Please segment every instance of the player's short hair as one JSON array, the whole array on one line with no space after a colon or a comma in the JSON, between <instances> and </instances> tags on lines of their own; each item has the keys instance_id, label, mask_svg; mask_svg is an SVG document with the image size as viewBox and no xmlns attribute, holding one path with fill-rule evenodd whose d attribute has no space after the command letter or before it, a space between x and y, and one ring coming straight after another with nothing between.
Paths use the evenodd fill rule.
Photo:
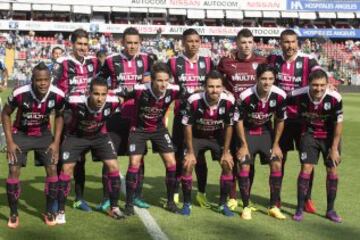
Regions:
<instances>
[{"instance_id":1,"label":"player's short hair","mask_svg":"<svg viewBox=\"0 0 360 240\"><path fill-rule=\"evenodd\" d=\"M35 79L35 73L39 71L47 71L50 77L50 70L46 64L42 61L36 65L33 69L32 72L31 81L34 81ZM49 76L49 80L51 79Z\"/></svg>"},{"instance_id":2,"label":"player's short hair","mask_svg":"<svg viewBox=\"0 0 360 240\"><path fill-rule=\"evenodd\" d=\"M94 88L94 86L105 86L108 90L108 84L106 79L100 76L96 76L98 77L93 78L91 82L90 81L90 85L89 89L91 93L92 92Z\"/></svg>"},{"instance_id":3,"label":"player's short hair","mask_svg":"<svg viewBox=\"0 0 360 240\"><path fill-rule=\"evenodd\" d=\"M75 30L74 31L71 35L71 42L74 44L75 43L77 39L82 38L87 38L87 39L89 38L88 33L87 31L81 28Z\"/></svg>"},{"instance_id":4,"label":"player's short hair","mask_svg":"<svg viewBox=\"0 0 360 240\"><path fill-rule=\"evenodd\" d=\"M220 79L223 86L224 84L224 80L223 73L222 75L219 71L215 70L211 70L207 75L206 73L205 80L205 84L206 86L210 78L211 79Z\"/></svg>"},{"instance_id":5,"label":"player's short hair","mask_svg":"<svg viewBox=\"0 0 360 240\"><path fill-rule=\"evenodd\" d=\"M161 72L165 73L169 75L169 77L171 76L171 72L168 66L167 65L167 64L160 62L158 62L154 64L151 68L151 72L150 77L151 75L151 80L155 80L156 76L156 74Z\"/></svg>"},{"instance_id":6,"label":"player's short hair","mask_svg":"<svg viewBox=\"0 0 360 240\"><path fill-rule=\"evenodd\" d=\"M56 47L53 47L51 52L52 54L57 50L62 50L60 51L64 52L64 49L63 48L59 46L54 46Z\"/></svg>"},{"instance_id":7,"label":"player's short hair","mask_svg":"<svg viewBox=\"0 0 360 240\"><path fill-rule=\"evenodd\" d=\"M182 35L182 39L186 39L186 37L192 35L196 35L200 36L198 32L194 29L192 28L188 28L190 29L186 29L183 33Z\"/></svg>"},{"instance_id":8,"label":"player's short hair","mask_svg":"<svg viewBox=\"0 0 360 240\"><path fill-rule=\"evenodd\" d=\"M127 35L136 35L140 37L141 37L139 32L138 29L137 29L133 27L129 27L125 29L123 33L122 39L124 40Z\"/></svg>"},{"instance_id":9,"label":"player's short hair","mask_svg":"<svg viewBox=\"0 0 360 240\"><path fill-rule=\"evenodd\" d=\"M236 40L238 40L243 37L247 38L249 37L253 37L253 35L251 31L247 28L243 28L245 29L240 30L237 35Z\"/></svg>"},{"instance_id":10,"label":"player's short hair","mask_svg":"<svg viewBox=\"0 0 360 240\"><path fill-rule=\"evenodd\" d=\"M276 69L272 66L264 63L259 65L258 66L256 70L256 78L259 79L262 74L266 72L272 72L275 78L277 74L277 73Z\"/></svg>"},{"instance_id":11,"label":"player's short hair","mask_svg":"<svg viewBox=\"0 0 360 240\"><path fill-rule=\"evenodd\" d=\"M285 29L287 30L282 31L280 35L280 40L284 39L283 38L283 37L288 36L296 36L297 38L297 34L294 30L290 29Z\"/></svg>"},{"instance_id":12,"label":"player's short hair","mask_svg":"<svg viewBox=\"0 0 360 240\"><path fill-rule=\"evenodd\" d=\"M310 84L313 80L325 78L327 83L328 81L328 75L326 71L320 67L316 67L312 69L309 75L309 82Z\"/></svg>"}]
</instances>

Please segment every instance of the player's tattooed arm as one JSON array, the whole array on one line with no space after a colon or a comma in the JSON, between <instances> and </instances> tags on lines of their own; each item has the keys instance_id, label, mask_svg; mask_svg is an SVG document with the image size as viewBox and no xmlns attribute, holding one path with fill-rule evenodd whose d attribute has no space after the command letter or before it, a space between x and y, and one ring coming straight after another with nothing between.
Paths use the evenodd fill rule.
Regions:
<instances>
[{"instance_id":1,"label":"player's tattooed arm","mask_svg":"<svg viewBox=\"0 0 360 240\"><path fill-rule=\"evenodd\" d=\"M21 152L20 148L14 141L11 129L11 115L15 109L16 108L11 107L7 102L4 107L1 114L1 118L5 135L6 139L7 147L7 156L9 163L13 164L17 162L16 151Z\"/></svg>"}]
</instances>

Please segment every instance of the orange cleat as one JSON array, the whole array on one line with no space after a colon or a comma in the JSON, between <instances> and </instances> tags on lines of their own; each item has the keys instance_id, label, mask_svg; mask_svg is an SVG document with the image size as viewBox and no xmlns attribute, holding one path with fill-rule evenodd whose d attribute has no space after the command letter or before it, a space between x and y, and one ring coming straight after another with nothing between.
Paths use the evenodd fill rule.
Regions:
<instances>
[{"instance_id":1,"label":"orange cleat","mask_svg":"<svg viewBox=\"0 0 360 240\"><path fill-rule=\"evenodd\" d=\"M8 227L14 229L18 227L19 225L19 217L17 215L13 215L9 217L8 223Z\"/></svg>"},{"instance_id":2,"label":"orange cleat","mask_svg":"<svg viewBox=\"0 0 360 240\"><path fill-rule=\"evenodd\" d=\"M316 208L314 202L310 199L306 200L305 203L304 208L305 212L314 214L315 212L316 214Z\"/></svg>"}]
</instances>

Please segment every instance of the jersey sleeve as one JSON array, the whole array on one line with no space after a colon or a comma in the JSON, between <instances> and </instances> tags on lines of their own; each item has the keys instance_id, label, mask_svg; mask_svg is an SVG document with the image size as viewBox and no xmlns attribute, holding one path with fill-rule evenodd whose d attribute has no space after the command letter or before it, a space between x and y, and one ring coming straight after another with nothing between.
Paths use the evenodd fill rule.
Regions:
<instances>
[{"instance_id":1,"label":"jersey sleeve","mask_svg":"<svg viewBox=\"0 0 360 240\"><path fill-rule=\"evenodd\" d=\"M285 120L287 118L286 113L286 98L281 98L281 100L277 106L276 111L276 118L279 119Z\"/></svg>"},{"instance_id":2,"label":"jersey sleeve","mask_svg":"<svg viewBox=\"0 0 360 240\"><path fill-rule=\"evenodd\" d=\"M245 112L245 102L239 98L238 98L236 102L234 117L234 121L236 122L244 120Z\"/></svg>"},{"instance_id":3,"label":"jersey sleeve","mask_svg":"<svg viewBox=\"0 0 360 240\"><path fill-rule=\"evenodd\" d=\"M226 116L224 120L224 123L227 125L234 125L234 118L235 108L235 104L230 103L229 107L228 108L228 114L227 112Z\"/></svg>"},{"instance_id":4,"label":"jersey sleeve","mask_svg":"<svg viewBox=\"0 0 360 240\"><path fill-rule=\"evenodd\" d=\"M64 71L64 67L62 63L55 62L57 63L54 63L52 74L53 74L53 84L59 88L66 94L68 94L69 86L69 80L66 75Z\"/></svg>"},{"instance_id":5,"label":"jersey sleeve","mask_svg":"<svg viewBox=\"0 0 360 240\"><path fill-rule=\"evenodd\" d=\"M341 100L335 104L333 118L334 122L341 123L339 122L343 122L343 115L342 100Z\"/></svg>"}]
</instances>

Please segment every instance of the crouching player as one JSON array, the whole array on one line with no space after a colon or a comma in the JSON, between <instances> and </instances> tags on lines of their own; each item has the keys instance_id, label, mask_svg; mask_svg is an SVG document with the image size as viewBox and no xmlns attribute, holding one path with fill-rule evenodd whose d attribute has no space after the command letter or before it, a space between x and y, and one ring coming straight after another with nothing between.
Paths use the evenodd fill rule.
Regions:
<instances>
[{"instance_id":1,"label":"crouching player","mask_svg":"<svg viewBox=\"0 0 360 240\"><path fill-rule=\"evenodd\" d=\"M268 164L270 167L270 175L269 179L270 191L270 201L268 214L278 219L284 219L286 218L276 206L281 191L282 179L281 169L282 153L279 146L279 142L284 126L286 104L285 100L286 94L283 90L273 85L275 80L276 73L274 68L265 64L260 64L256 70L256 84L241 93L238 102L238 111L235 115L236 126L238 136L241 141L241 145L237 153L239 168L238 177L240 190L244 208L241 217L246 220L252 219L251 210L249 206L250 190L250 176L249 178L250 167L254 162L256 155L260 155L261 164ZM273 131L271 119L275 114L275 128Z\"/></svg>"},{"instance_id":2,"label":"crouching player","mask_svg":"<svg viewBox=\"0 0 360 240\"><path fill-rule=\"evenodd\" d=\"M232 130L235 100L232 94L224 91L223 80L223 76L217 71L210 71L205 80L205 92L195 93L188 98L187 103L186 112L182 119L182 123L185 125L184 130L186 149L186 153L183 162L183 170L181 179L184 199L184 205L180 212L182 215L190 215L191 211L191 201L192 175L193 169L196 164L199 157L204 155L207 150L211 151L213 160L220 161L222 172L220 178L220 196L219 211L229 217L235 215L227 208L226 201L233 184L233 177L232 170L234 163L231 155L229 151L229 147L232 135Z\"/></svg>"},{"instance_id":3,"label":"crouching player","mask_svg":"<svg viewBox=\"0 0 360 240\"><path fill-rule=\"evenodd\" d=\"M57 223L62 224L66 223L65 216L65 205L67 197L70 191L71 179L76 162L80 159L80 155L85 152L91 150L93 156L103 161L108 170L107 175L107 182L106 186L109 194L111 208L109 212L110 216L116 219L122 219L124 216L118 206L118 201L120 190L120 179L116 153L112 142L106 129L106 121L114 112L118 111L121 104L118 97L109 95L107 83L105 79L98 77L92 80L90 84L89 96L81 95L70 96L67 102L67 108L71 110L73 119L65 131L65 136L61 148L61 156L63 164L62 170L59 177L59 213L57 217Z\"/></svg>"},{"instance_id":4,"label":"crouching player","mask_svg":"<svg viewBox=\"0 0 360 240\"><path fill-rule=\"evenodd\" d=\"M50 70L43 62L34 67L32 73L31 84L25 85L19 88L15 89L8 99L7 103L4 107L2 114L2 120L6 137L7 147L7 155L9 163L9 174L6 183L7 194L10 210L10 215L8 223L8 228L16 228L19 224L19 220L17 207L17 203L20 196L20 168L26 165L26 159L28 151L34 150L39 161L45 166L46 174L45 186L46 202L45 224L52 226L56 224L55 214L52 210L52 206L57 198L57 190L58 178L56 169L56 165L58 161L60 138L63 126L63 118L62 113L65 103L64 92L52 85L51 84ZM56 113L55 122L56 128L54 138L51 133L49 119L50 114L54 109ZM11 115L17 107L17 114L11 131Z\"/></svg>"},{"instance_id":5,"label":"crouching player","mask_svg":"<svg viewBox=\"0 0 360 240\"><path fill-rule=\"evenodd\" d=\"M290 104L296 104L298 107L298 112L302 120L303 130L300 142L300 152L301 170L298 177L298 204L296 212L292 219L300 222L303 218L303 209L307 194L309 190L310 175L318 161L320 152L322 154L327 172L326 186L327 194L327 207L326 218L338 223L342 221L341 217L337 215L334 209L334 204L336 196L338 183L337 166L340 162L340 140L342 132L343 113L342 106L342 99L339 93L328 88L328 77L326 72L321 69L316 69L309 75L309 86L293 91L291 96L288 100Z\"/></svg>"},{"instance_id":6,"label":"crouching player","mask_svg":"<svg viewBox=\"0 0 360 240\"><path fill-rule=\"evenodd\" d=\"M133 90L129 90L119 94L126 99L135 99L136 117L131 122L128 151L130 156L129 165L126 177L126 198L125 215L134 215L134 209L133 204L138 182L138 173L141 161L146 151L146 141L151 140L153 146L157 148L164 163L166 168L166 176L167 200L166 209L177 214L178 210L173 198L176 184L176 165L174 153L174 147L167 128L164 123L164 116L169 106L173 100L179 98L179 87L169 83L170 71L165 63L157 63L153 65L151 72L151 82L144 84L139 84L135 85Z\"/></svg>"}]
</instances>

